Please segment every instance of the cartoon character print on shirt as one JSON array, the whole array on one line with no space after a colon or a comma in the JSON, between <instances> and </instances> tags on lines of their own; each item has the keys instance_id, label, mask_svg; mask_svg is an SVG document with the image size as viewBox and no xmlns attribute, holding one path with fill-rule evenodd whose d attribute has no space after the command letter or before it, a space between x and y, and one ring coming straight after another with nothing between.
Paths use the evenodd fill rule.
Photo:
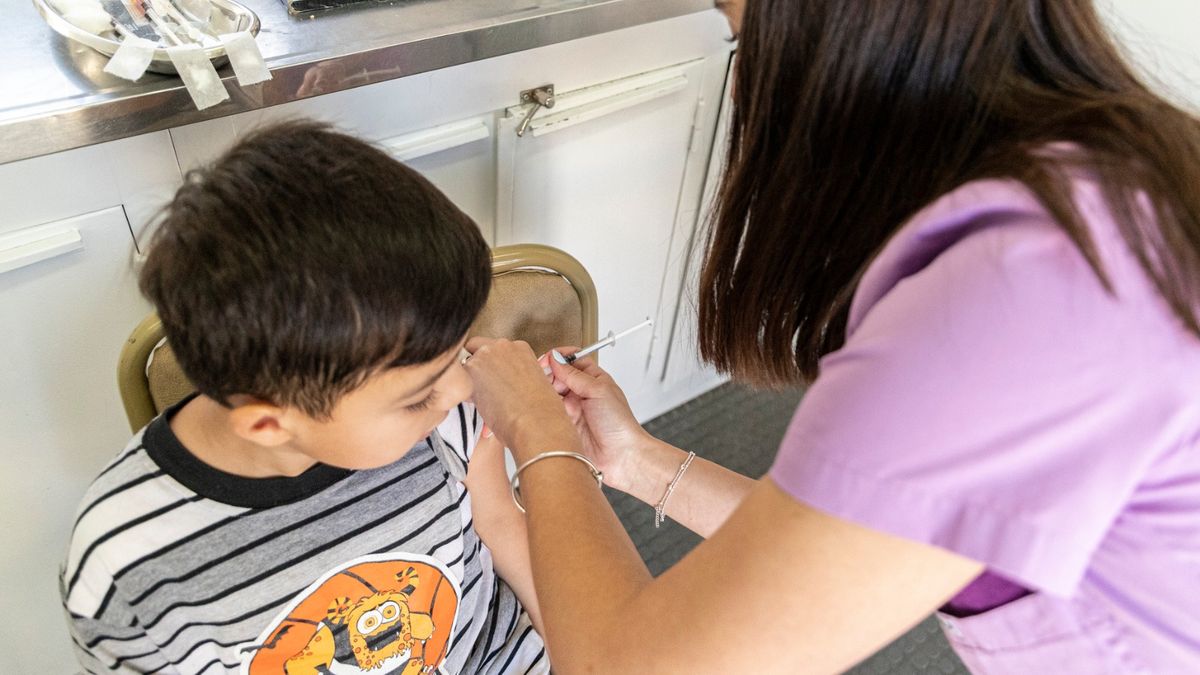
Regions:
<instances>
[{"instance_id":1,"label":"cartoon character print on shirt","mask_svg":"<svg viewBox=\"0 0 1200 675\"><path fill-rule=\"evenodd\" d=\"M425 556L383 554L359 558L329 572L304 591L275 618L255 643L239 646L243 675L416 675L436 672L443 662L456 627L460 590L457 583L440 562Z\"/></svg>"}]
</instances>

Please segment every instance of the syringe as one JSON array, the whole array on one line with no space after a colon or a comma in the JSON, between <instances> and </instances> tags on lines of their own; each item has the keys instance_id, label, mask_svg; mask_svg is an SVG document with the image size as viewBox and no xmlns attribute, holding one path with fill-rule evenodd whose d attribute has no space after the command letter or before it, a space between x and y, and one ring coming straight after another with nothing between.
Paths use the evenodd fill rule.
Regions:
<instances>
[{"instance_id":1,"label":"syringe","mask_svg":"<svg viewBox=\"0 0 1200 675\"><path fill-rule=\"evenodd\" d=\"M616 334L610 331L608 335L602 339L570 355L563 356L555 359L564 365L573 363L577 359L586 356L603 348L614 344L619 340L642 329L653 325L652 319L647 318L646 320L626 330ZM555 353L556 358L561 356Z\"/></svg>"}]
</instances>

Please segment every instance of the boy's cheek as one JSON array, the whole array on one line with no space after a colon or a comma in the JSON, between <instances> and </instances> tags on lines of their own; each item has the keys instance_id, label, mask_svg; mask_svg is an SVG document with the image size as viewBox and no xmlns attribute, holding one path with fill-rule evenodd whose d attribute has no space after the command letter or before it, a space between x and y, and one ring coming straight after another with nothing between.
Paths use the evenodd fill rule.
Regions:
<instances>
[{"instance_id":1,"label":"boy's cheek","mask_svg":"<svg viewBox=\"0 0 1200 675\"><path fill-rule=\"evenodd\" d=\"M431 433L446 420L451 411L447 410L436 413L426 421L427 426L422 433L418 436L414 442L419 441L427 436Z\"/></svg>"},{"instance_id":2,"label":"boy's cheek","mask_svg":"<svg viewBox=\"0 0 1200 675\"><path fill-rule=\"evenodd\" d=\"M416 433L412 427L402 428L378 423L374 425L363 425L353 430L341 429L327 429L318 437L310 438L305 454L322 463L341 468L356 470L365 470L383 467L401 459L412 446L407 437Z\"/></svg>"}]
</instances>

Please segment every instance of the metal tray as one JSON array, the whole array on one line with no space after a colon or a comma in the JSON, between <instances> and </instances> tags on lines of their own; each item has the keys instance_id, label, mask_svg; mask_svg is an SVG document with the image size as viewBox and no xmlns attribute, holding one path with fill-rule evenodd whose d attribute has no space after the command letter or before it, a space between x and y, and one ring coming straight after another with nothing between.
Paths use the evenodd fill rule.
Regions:
<instances>
[{"instance_id":1,"label":"metal tray","mask_svg":"<svg viewBox=\"0 0 1200 675\"><path fill-rule=\"evenodd\" d=\"M122 38L115 30L108 30L98 35L87 32L70 23L46 0L33 0L34 5L50 27L59 34L111 57L120 46ZM256 36L261 28L260 20L255 12L233 0L209 0L212 7L211 15L205 27L206 31L215 35L246 31ZM159 74L177 74L165 48L159 47L156 51L148 70ZM217 45L205 49L206 54L216 67L222 67L228 59L223 46ZM153 39L157 39L157 34L144 35L141 30L133 30L136 34ZM104 1L105 8L111 10L111 3Z\"/></svg>"}]
</instances>

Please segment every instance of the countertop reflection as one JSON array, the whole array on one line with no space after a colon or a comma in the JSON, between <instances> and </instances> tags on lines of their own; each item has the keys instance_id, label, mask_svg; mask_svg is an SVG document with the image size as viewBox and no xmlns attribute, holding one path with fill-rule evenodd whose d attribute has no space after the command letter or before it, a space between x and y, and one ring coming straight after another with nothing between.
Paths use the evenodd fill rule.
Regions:
<instances>
[{"instance_id":1,"label":"countertop reflection","mask_svg":"<svg viewBox=\"0 0 1200 675\"><path fill-rule=\"evenodd\" d=\"M9 60L0 73L0 164L268 106L323 93L419 73L709 9L713 0L384 0L303 16L289 16L281 0L238 0L256 12L263 22L258 42L275 79L243 89L237 86L228 67L220 71L232 98L204 112L197 111L177 78L146 73L136 84L103 73L106 57L58 36L44 23L31 2L20 2L8 10L8 21L0 24L0 43L7 45ZM321 81L322 68L356 75Z\"/></svg>"}]
</instances>

